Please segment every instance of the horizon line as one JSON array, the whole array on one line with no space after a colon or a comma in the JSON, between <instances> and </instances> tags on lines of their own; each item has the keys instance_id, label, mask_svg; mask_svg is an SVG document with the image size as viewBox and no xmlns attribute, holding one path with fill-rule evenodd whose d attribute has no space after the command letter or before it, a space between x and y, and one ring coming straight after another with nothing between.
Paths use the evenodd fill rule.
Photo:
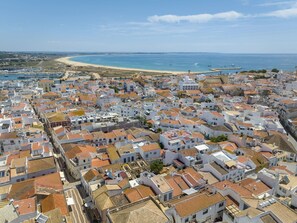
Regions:
<instances>
[{"instance_id":1,"label":"horizon line","mask_svg":"<svg viewBox=\"0 0 297 223\"><path fill-rule=\"evenodd\" d=\"M182 54L199 53L212 54L283 54L281 55L288 54L293 54L291 55L297 54L297 52L295 53L287 53L281 52L283 53L277 52L256 52L226 52L198 51L61 51L41 50L19 50L21 51L15 50L10 50L12 51L6 50L0 50L0 53L50 53L79 54L171 54L175 53Z\"/></svg>"}]
</instances>

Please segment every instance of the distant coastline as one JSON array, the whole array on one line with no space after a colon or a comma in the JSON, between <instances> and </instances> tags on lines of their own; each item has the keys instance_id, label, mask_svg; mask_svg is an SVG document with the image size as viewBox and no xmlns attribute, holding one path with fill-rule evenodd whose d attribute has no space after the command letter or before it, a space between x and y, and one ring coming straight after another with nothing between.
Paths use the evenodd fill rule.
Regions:
<instances>
[{"instance_id":1,"label":"distant coastline","mask_svg":"<svg viewBox=\"0 0 297 223\"><path fill-rule=\"evenodd\" d=\"M111 66L99 65L95 64L87 63L73 61L70 59L74 57L63 57L61 58L56 59L56 61L69 65L77 67L82 66L86 67L90 66L100 68L113 69L117 70L132 71L146 72L159 73L176 74L181 74L185 72L175 71L170 71L154 70L144 69L132 68L128 68Z\"/></svg>"},{"instance_id":2,"label":"distant coastline","mask_svg":"<svg viewBox=\"0 0 297 223\"><path fill-rule=\"evenodd\" d=\"M101 65L89 63L73 61L74 60L70 60L76 56L72 56L68 57L64 57L56 59L56 61L69 65L77 67L81 66L84 67L90 67L88 66L99 68L111 69L118 70L129 71L148 72L152 73L169 74L176 74L176 75L180 74L184 74L187 72L177 71L159 70L148 69L132 68L123 67L111 66ZM214 72L212 71L208 71L196 71L191 73L199 74L212 73Z\"/></svg>"},{"instance_id":3,"label":"distant coastline","mask_svg":"<svg viewBox=\"0 0 297 223\"><path fill-rule=\"evenodd\" d=\"M284 55L268 54L264 55L256 54L212 54L194 53L184 54L176 53L154 54L142 53L144 54L135 53L121 54L115 53L108 53L104 54L72 55L58 59L59 61L72 66L91 67L121 71L128 71L167 74L185 74L190 70L192 74L221 73L229 74L242 71L259 70L271 70L275 68L285 71L291 72L296 70L297 55Z\"/></svg>"}]
</instances>

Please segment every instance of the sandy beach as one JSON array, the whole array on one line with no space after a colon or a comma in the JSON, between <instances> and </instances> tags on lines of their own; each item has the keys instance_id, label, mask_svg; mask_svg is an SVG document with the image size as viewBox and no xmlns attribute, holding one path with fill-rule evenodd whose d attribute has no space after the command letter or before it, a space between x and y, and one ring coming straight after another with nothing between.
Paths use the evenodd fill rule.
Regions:
<instances>
[{"instance_id":1,"label":"sandy beach","mask_svg":"<svg viewBox=\"0 0 297 223\"><path fill-rule=\"evenodd\" d=\"M87 67L89 66L101 68L112 69L128 71L133 71L146 72L157 73L174 74L184 74L185 72L172 71L154 70L145 69L129 68L120 67L108 66L92 64L87 63L77 62L71 60L72 57L62 57L64 58L60 58L56 59L56 61L67 64L68 65L79 67L77 66L83 66ZM200 72L203 73L205 72Z\"/></svg>"}]
</instances>

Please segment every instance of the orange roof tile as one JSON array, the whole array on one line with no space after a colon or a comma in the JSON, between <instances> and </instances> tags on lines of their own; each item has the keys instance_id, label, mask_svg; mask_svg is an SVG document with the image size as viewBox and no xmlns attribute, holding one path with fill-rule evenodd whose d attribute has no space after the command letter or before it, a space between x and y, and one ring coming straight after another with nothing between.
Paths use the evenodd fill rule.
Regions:
<instances>
[{"instance_id":1,"label":"orange roof tile","mask_svg":"<svg viewBox=\"0 0 297 223\"><path fill-rule=\"evenodd\" d=\"M152 144L148 144L141 147L141 151L142 150L145 152L147 152L155 150L160 150L161 149L159 145L160 144L154 143L150 143Z\"/></svg>"},{"instance_id":2,"label":"orange roof tile","mask_svg":"<svg viewBox=\"0 0 297 223\"><path fill-rule=\"evenodd\" d=\"M95 167L100 168L98 167L103 167L109 165L110 165L110 161L108 160L101 160L97 158L93 158L95 159L92 159L91 164L91 166L95 168Z\"/></svg>"},{"instance_id":3,"label":"orange roof tile","mask_svg":"<svg viewBox=\"0 0 297 223\"><path fill-rule=\"evenodd\" d=\"M34 198L30 198L18 200L13 202L14 206L18 205L18 209L17 210L20 215L24 215L36 212L37 210L36 201L36 197L32 197Z\"/></svg>"},{"instance_id":4,"label":"orange roof tile","mask_svg":"<svg viewBox=\"0 0 297 223\"><path fill-rule=\"evenodd\" d=\"M59 208L63 216L64 215L68 215L68 208L64 194L51 194L46 197L46 198L41 201L41 208L43 213L53 210L57 208Z\"/></svg>"}]
</instances>

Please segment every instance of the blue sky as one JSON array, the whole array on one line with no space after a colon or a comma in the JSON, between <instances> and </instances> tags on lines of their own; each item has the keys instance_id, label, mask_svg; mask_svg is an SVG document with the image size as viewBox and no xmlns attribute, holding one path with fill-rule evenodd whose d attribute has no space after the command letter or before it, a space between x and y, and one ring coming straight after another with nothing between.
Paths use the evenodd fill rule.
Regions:
<instances>
[{"instance_id":1,"label":"blue sky","mask_svg":"<svg viewBox=\"0 0 297 223\"><path fill-rule=\"evenodd\" d=\"M246 53L297 53L297 1L259 0L124 0L0 0L0 50L13 51L51 51L134 52L223 52Z\"/></svg>"}]
</instances>

